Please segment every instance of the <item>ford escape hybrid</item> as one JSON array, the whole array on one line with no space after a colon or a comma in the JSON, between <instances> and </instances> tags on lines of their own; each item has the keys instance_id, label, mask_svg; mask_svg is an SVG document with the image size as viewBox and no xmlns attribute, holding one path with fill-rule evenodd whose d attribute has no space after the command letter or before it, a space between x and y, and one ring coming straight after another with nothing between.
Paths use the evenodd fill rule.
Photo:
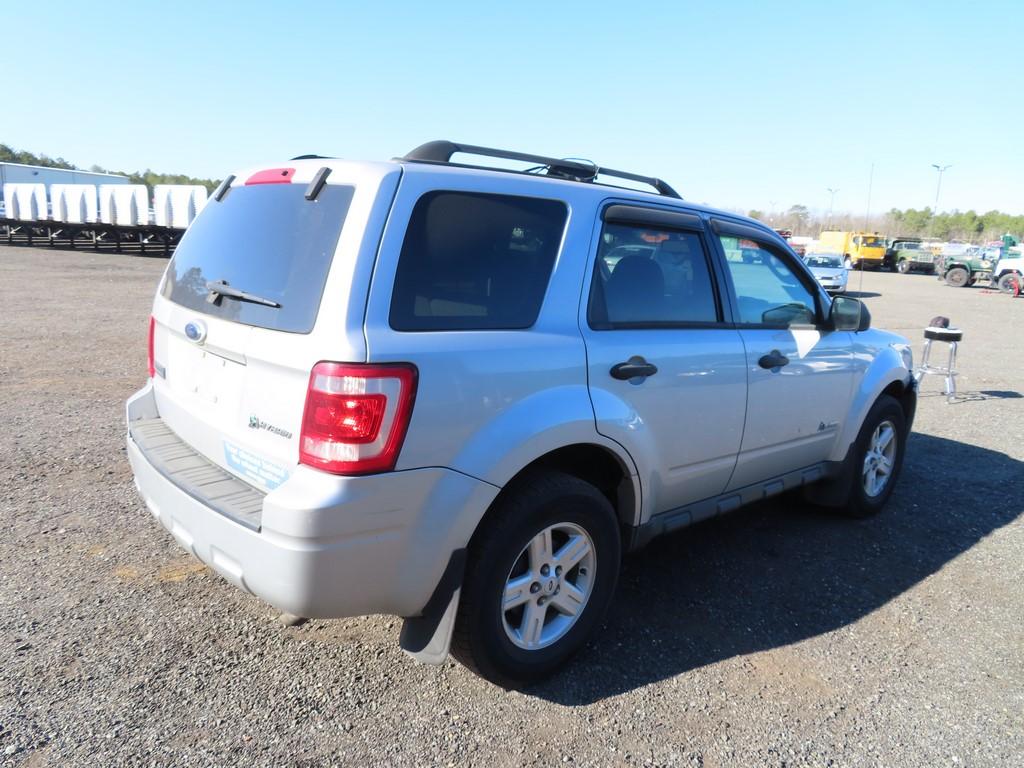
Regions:
<instances>
[{"instance_id":1,"label":"ford escape hybrid","mask_svg":"<svg viewBox=\"0 0 1024 768\"><path fill-rule=\"evenodd\" d=\"M158 288L149 324L149 382L127 402L128 454L145 504L182 546L230 582L295 615L321 618L383 613L404 617L401 646L420 660L440 663L450 651L466 665L503 686L523 684L555 672L595 629L614 594L621 556L656 536L772 495L800 487L809 501L861 518L879 511L894 489L916 403L907 341L871 327L867 309L853 298L828 296L782 239L756 221L683 202L665 182L585 163L434 141L395 161L366 164L310 156L228 177L186 233ZM470 164L479 162L521 163L521 171Z\"/></svg>"}]
</instances>

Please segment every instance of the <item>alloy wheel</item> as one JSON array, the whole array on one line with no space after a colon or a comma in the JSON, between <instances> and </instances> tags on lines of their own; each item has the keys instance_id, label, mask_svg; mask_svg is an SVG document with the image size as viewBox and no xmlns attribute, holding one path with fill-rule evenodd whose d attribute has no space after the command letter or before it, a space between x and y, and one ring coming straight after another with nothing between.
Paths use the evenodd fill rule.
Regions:
<instances>
[{"instance_id":1,"label":"alloy wheel","mask_svg":"<svg viewBox=\"0 0 1024 768\"><path fill-rule=\"evenodd\" d=\"M862 480L864 491L869 498L878 497L886 488L894 468L898 438L895 426L891 421L885 420L878 424L873 433L864 460L862 470Z\"/></svg>"},{"instance_id":2,"label":"alloy wheel","mask_svg":"<svg viewBox=\"0 0 1024 768\"><path fill-rule=\"evenodd\" d=\"M519 648L532 651L549 646L565 636L576 623L591 596L595 582L597 558L593 542L588 532L576 524L565 522L549 526L532 538L517 557L507 577L502 598L502 621L508 639Z\"/></svg>"}]
</instances>

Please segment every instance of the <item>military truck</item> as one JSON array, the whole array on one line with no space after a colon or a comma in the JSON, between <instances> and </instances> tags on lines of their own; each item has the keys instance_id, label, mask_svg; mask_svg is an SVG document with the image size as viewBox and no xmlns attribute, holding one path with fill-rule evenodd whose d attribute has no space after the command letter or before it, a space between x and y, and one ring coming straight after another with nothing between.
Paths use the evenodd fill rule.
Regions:
<instances>
[{"instance_id":1,"label":"military truck","mask_svg":"<svg viewBox=\"0 0 1024 768\"><path fill-rule=\"evenodd\" d=\"M992 281L994 264L1000 259L1000 248L993 246L968 246L961 244L949 244L938 258L938 266L939 277L952 287L964 287L981 283L988 283Z\"/></svg>"},{"instance_id":2,"label":"military truck","mask_svg":"<svg viewBox=\"0 0 1024 768\"><path fill-rule=\"evenodd\" d=\"M921 238L907 237L900 237L890 240L885 253L884 265L891 270L904 274L915 271L931 274L935 273L935 256L932 251Z\"/></svg>"}]
</instances>

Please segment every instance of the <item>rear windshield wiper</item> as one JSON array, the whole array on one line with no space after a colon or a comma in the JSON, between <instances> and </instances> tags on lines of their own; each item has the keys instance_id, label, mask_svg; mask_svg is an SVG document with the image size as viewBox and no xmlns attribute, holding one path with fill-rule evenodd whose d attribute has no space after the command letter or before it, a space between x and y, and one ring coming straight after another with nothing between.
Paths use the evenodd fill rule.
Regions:
<instances>
[{"instance_id":1,"label":"rear windshield wiper","mask_svg":"<svg viewBox=\"0 0 1024 768\"><path fill-rule=\"evenodd\" d=\"M236 299L274 308L280 308L281 304L254 294L243 291L229 286L227 282L222 280L210 281L206 283L206 287L209 292L206 300L210 303L215 303L222 296L228 296Z\"/></svg>"}]
</instances>

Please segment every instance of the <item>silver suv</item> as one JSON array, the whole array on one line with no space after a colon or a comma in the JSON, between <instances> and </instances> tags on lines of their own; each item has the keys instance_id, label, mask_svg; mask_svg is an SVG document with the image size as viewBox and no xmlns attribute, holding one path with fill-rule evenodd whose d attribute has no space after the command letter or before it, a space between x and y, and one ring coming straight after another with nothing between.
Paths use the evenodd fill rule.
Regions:
<instances>
[{"instance_id":1,"label":"silver suv","mask_svg":"<svg viewBox=\"0 0 1024 768\"><path fill-rule=\"evenodd\" d=\"M436 141L392 162L368 163L309 157L229 176L188 230L159 285L149 325L149 381L127 404L128 453L144 503L182 546L232 583L293 615L335 618L379 612L404 617L400 645L420 660L438 663L450 652L484 677L508 687L538 680L560 667L598 625L614 594L622 555L659 535L798 487L810 501L860 518L878 512L894 489L917 399L907 341L870 327L869 313L855 298L829 297L778 234L755 221L684 202L662 181L588 164ZM460 153L492 167L451 162Z\"/></svg>"}]
</instances>

